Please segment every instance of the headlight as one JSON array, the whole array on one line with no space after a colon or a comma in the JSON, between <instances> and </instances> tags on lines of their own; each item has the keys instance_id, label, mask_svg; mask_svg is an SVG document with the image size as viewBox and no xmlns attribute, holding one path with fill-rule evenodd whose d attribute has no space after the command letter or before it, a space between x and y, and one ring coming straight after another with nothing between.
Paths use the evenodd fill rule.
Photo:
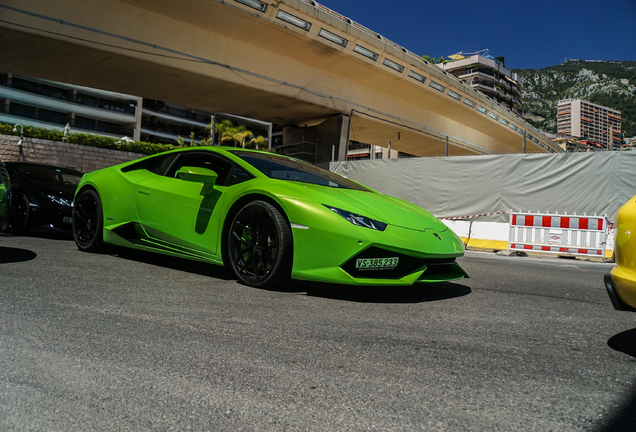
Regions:
<instances>
[{"instance_id":1,"label":"headlight","mask_svg":"<svg viewBox=\"0 0 636 432\"><path fill-rule=\"evenodd\" d=\"M67 206L72 206L72 200L70 200L59 197L53 195L47 194L47 197L54 202L60 205Z\"/></svg>"},{"instance_id":2,"label":"headlight","mask_svg":"<svg viewBox=\"0 0 636 432\"><path fill-rule=\"evenodd\" d=\"M367 217L344 210L332 206L324 205L329 209L355 225L381 231L385 230L388 224Z\"/></svg>"}]
</instances>

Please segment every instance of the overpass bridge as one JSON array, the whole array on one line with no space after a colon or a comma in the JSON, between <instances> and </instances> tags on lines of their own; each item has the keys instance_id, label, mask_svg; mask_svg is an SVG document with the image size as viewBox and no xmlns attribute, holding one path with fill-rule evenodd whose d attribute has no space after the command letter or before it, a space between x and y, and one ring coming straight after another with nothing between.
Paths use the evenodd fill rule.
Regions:
<instances>
[{"instance_id":1,"label":"overpass bridge","mask_svg":"<svg viewBox=\"0 0 636 432\"><path fill-rule=\"evenodd\" d=\"M317 140L322 160L329 160L334 149L339 159L345 158L348 140L353 140L421 156L492 154L531 152L561 152L560 148L516 114L397 44L311 0L284 0L268 3L257 0L0 0L0 51L5 72L115 91L213 111L230 113L283 125L285 143L297 142L306 132Z\"/></svg>"}]
</instances>

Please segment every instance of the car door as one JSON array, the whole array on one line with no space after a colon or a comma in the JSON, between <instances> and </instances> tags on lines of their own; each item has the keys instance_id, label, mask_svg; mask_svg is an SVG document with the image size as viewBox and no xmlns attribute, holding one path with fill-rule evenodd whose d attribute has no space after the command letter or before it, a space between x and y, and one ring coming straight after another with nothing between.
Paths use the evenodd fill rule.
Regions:
<instances>
[{"instance_id":1,"label":"car door","mask_svg":"<svg viewBox=\"0 0 636 432\"><path fill-rule=\"evenodd\" d=\"M225 181L234 163L218 155L204 151L182 152L164 173L141 181L136 185L135 202L140 223L149 237L169 247L173 247L184 253L199 253L218 254L217 245L221 227L221 211L226 190ZM177 172L184 167L205 168L214 171L218 176L214 185L197 181L180 179Z\"/></svg>"}]
</instances>

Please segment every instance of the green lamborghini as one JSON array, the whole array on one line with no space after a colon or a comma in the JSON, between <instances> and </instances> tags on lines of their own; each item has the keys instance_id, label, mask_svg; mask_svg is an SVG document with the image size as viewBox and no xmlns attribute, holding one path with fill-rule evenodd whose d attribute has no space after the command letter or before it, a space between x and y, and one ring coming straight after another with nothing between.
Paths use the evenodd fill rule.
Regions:
<instances>
[{"instance_id":1,"label":"green lamborghini","mask_svg":"<svg viewBox=\"0 0 636 432\"><path fill-rule=\"evenodd\" d=\"M468 278L467 274L455 260L464 254L463 242L439 220L421 208L402 200L379 193L351 180L299 160L274 154L231 147L196 147L171 151L85 174L76 191L73 213L73 235L78 248L83 251L97 252L104 248L105 243L166 254L230 267L241 282L254 287L274 286L290 279L354 285L411 285L417 282L438 282Z\"/></svg>"}]
</instances>

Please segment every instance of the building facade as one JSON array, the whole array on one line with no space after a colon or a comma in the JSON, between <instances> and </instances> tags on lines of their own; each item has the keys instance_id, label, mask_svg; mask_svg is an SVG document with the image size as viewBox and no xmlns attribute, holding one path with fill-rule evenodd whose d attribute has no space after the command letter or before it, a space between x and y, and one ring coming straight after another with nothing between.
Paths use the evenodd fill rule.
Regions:
<instances>
[{"instance_id":1,"label":"building facade","mask_svg":"<svg viewBox=\"0 0 636 432\"><path fill-rule=\"evenodd\" d=\"M561 136L569 136L578 138L583 142L597 148L599 150L606 150L619 149L621 146L621 112L586 101L579 99L565 99L557 102L557 133Z\"/></svg>"},{"instance_id":2,"label":"building facade","mask_svg":"<svg viewBox=\"0 0 636 432\"><path fill-rule=\"evenodd\" d=\"M175 144L180 137L189 142L193 133L195 143L210 136L209 126L213 116L218 120L227 119L238 124L244 125L254 132L266 136L271 133L270 124L251 119L206 111L125 94L4 73L0 73L0 123L20 124L73 133L86 133L116 138L129 137L134 140L154 143Z\"/></svg>"},{"instance_id":3,"label":"building facade","mask_svg":"<svg viewBox=\"0 0 636 432\"><path fill-rule=\"evenodd\" d=\"M496 59L487 57L480 55L472 55L472 56L455 60L447 63L441 63L437 65L447 72L451 73L475 89L485 94L491 98L508 107L515 113L520 114L522 106L521 97L521 84L518 75L505 68L502 62Z\"/></svg>"},{"instance_id":4,"label":"building facade","mask_svg":"<svg viewBox=\"0 0 636 432\"><path fill-rule=\"evenodd\" d=\"M0 73L0 123L21 124L63 131L67 128L74 132L95 134L119 138L126 136L137 139L139 131L141 98L134 96L104 91L4 73Z\"/></svg>"}]
</instances>

